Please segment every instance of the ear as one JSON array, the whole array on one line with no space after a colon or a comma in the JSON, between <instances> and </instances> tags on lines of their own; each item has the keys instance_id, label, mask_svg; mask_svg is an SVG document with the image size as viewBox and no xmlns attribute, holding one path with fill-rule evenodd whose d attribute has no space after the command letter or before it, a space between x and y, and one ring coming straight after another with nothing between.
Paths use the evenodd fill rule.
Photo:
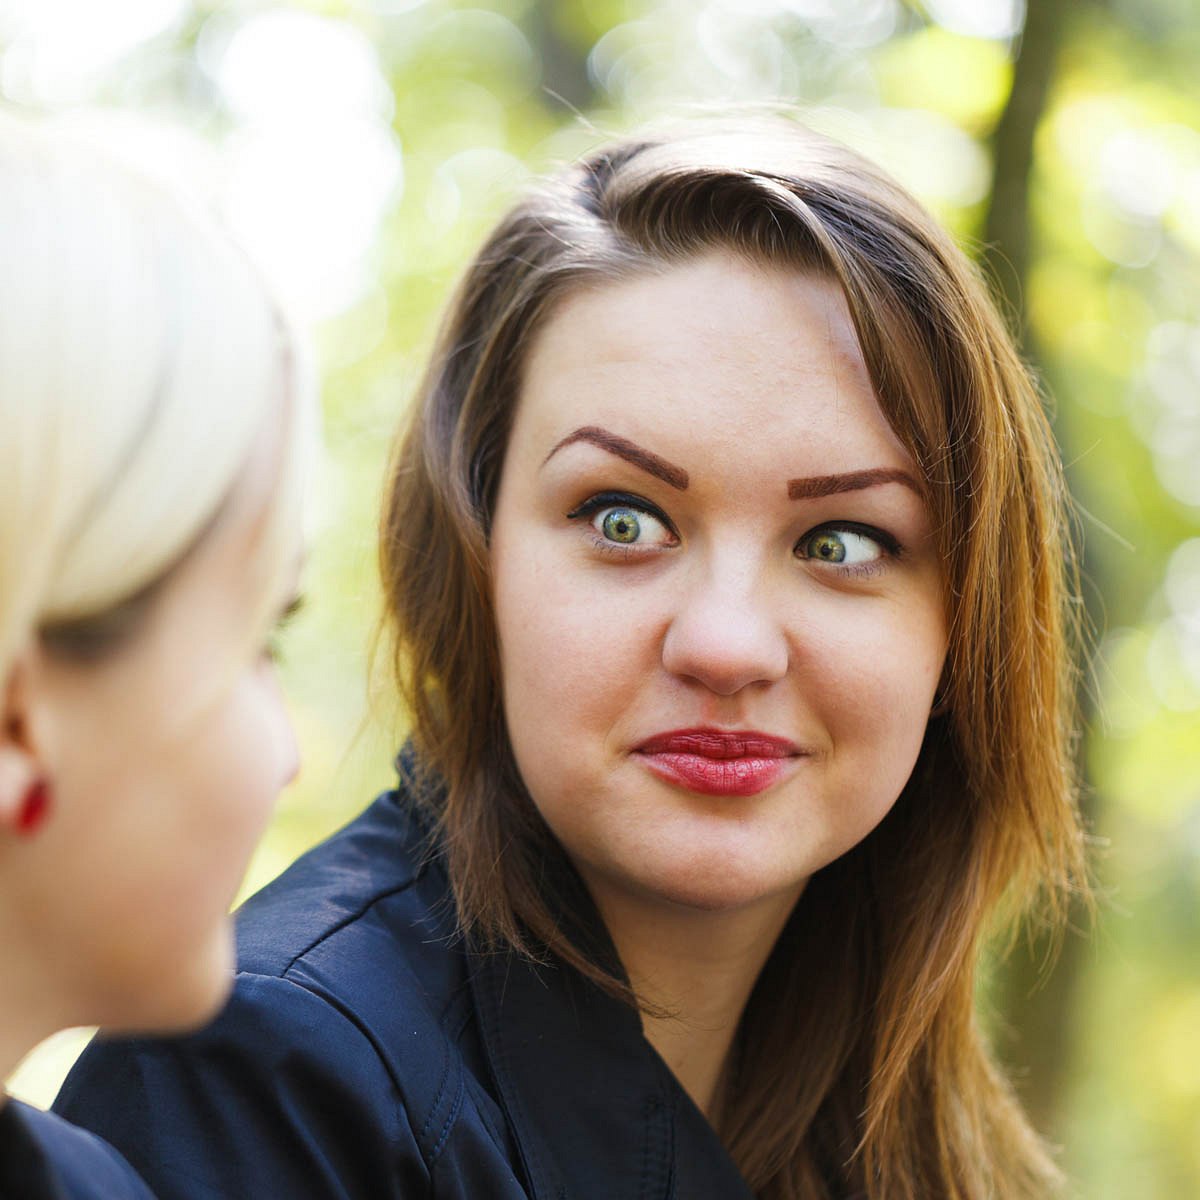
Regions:
<instances>
[{"instance_id":1,"label":"ear","mask_svg":"<svg viewBox=\"0 0 1200 1200\"><path fill-rule=\"evenodd\" d=\"M16 832L23 805L31 787L46 775L32 740L29 706L29 685L30 665L28 653L23 650L10 666L0 694L0 834Z\"/></svg>"}]
</instances>

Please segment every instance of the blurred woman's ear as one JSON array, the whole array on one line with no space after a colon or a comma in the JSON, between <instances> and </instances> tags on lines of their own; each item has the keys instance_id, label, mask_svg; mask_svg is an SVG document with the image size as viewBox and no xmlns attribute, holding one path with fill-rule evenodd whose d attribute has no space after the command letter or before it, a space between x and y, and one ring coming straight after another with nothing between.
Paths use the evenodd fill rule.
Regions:
<instances>
[{"instance_id":1,"label":"blurred woman's ear","mask_svg":"<svg viewBox=\"0 0 1200 1200\"><path fill-rule=\"evenodd\" d=\"M6 834L30 832L29 827L38 823L46 805L44 775L33 746L28 708L28 665L22 654L10 664L0 692L0 833Z\"/></svg>"}]
</instances>

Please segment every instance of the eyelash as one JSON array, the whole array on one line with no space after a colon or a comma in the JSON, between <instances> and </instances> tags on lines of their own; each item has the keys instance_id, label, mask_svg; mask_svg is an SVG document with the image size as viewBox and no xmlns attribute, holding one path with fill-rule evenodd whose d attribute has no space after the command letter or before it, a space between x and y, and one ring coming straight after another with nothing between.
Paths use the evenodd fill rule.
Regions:
<instances>
[{"instance_id":1,"label":"eyelash","mask_svg":"<svg viewBox=\"0 0 1200 1200\"><path fill-rule=\"evenodd\" d=\"M304 597L298 596L290 602L277 619L266 640L261 653L262 661L276 665L281 664L283 657L281 639L284 633L304 606Z\"/></svg>"},{"instance_id":2,"label":"eyelash","mask_svg":"<svg viewBox=\"0 0 1200 1200\"><path fill-rule=\"evenodd\" d=\"M856 534L876 542L883 552L881 558L863 563L846 565L826 564L845 577L865 578L876 574L881 570L886 559L899 559L903 553L902 545L894 536L877 527L857 522L836 520L815 525L798 539L796 548L822 532L843 532ZM570 520L589 518L606 508L625 507L644 512L658 520L676 539L680 536L674 525L662 510L643 498L634 494L619 492L602 492L590 497L565 515ZM593 545L601 552L627 559L639 553L637 547L619 545L595 533L592 539ZM806 556L796 555L805 561L813 561Z\"/></svg>"},{"instance_id":3,"label":"eyelash","mask_svg":"<svg viewBox=\"0 0 1200 1200\"><path fill-rule=\"evenodd\" d=\"M903 549L900 542L892 535L877 527L856 522L835 520L815 526L804 534L797 542L798 547L823 532L844 532L858 535L877 543L883 552L880 558L857 564L820 564L830 566L844 577L857 578L869 578L883 570L887 559L895 560L902 557ZM807 561L819 561L806 556L796 555Z\"/></svg>"},{"instance_id":4,"label":"eyelash","mask_svg":"<svg viewBox=\"0 0 1200 1200\"><path fill-rule=\"evenodd\" d=\"M643 498L633 494L618 492L602 492L591 497L566 515L569 520L588 518L607 508L622 507L645 513L657 520L678 540L679 535L674 525L662 510ZM607 540L597 533L592 537L593 545L603 552L627 558L640 552L635 546L623 546Z\"/></svg>"}]
</instances>

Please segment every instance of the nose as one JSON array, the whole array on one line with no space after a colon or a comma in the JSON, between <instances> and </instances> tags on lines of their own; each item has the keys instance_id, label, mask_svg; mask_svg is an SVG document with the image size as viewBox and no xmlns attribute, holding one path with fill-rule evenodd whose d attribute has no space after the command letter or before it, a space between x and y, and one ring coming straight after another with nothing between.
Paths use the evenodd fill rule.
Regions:
<instances>
[{"instance_id":1,"label":"nose","mask_svg":"<svg viewBox=\"0 0 1200 1200\"><path fill-rule=\"evenodd\" d=\"M277 779L278 790L281 791L294 781L300 770L300 748L295 728L277 672L273 664L267 663L265 667L265 680L275 727L273 739L276 745Z\"/></svg>"},{"instance_id":2,"label":"nose","mask_svg":"<svg viewBox=\"0 0 1200 1200\"><path fill-rule=\"evenodd\" d=\"M280 790L291 784L299 774L301 763L299 745L292 719L285 713L283 717L281 733L281 779Z\"/></svg>"},{"instance_id":3,"label":"nose","mask_svg":"<svg viewBox=\"0 0 1200 1200\"><path fill-rule=\"evenodd\" d=\"M767 588L759 573L750 568L712 565L704 579L688 585L682 592L664 638L662 650L663 666L675 676L694 680L715 694L729 696L752 684L776 681L786 674L791 654L782 617L774 608Z\"/></svg>"}]
</instances>

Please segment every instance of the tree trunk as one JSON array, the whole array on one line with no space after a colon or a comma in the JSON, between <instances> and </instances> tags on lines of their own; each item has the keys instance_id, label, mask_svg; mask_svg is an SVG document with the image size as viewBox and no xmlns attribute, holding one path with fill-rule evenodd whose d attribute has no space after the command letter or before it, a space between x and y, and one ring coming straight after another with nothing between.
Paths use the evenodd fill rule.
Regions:
<instances>
[{"instance_id":1,"label":"tree trunk","mask_svg":"<svg viewBox=\"0 0 1200 1200\"><path fill-rule=\"evenodd\" d=\"M1010 97L993 135L994 181L984 229L985 259L1028 359L1038 362L1036 337L1023 314L1032 250L1029 196L1035 134L1045 108L1070 15L1067 0L1030 0ZM1086 944L1083 938L1070 932L1050 970L1046 970L1050 949L1043 936L1021 941L998 972L993 1000L1010 1032L999 1035L997 1050L1007 1063L1035 1126L1053 1138L1062 1135L1062 1107L1072 1054L1073 1014ZM1086 689L1079 698L1085 721L1090 726ZM1084 571L1094 580L1095 568L1085 560ZM1071 925L1077 929L1084 925L1082 916ZM1084 797L1093 796L1085 780ZM1057 429L1061 446L1065 431ZM1065 460L1073 458L1063 446ZM1086 821L1095 815L1085 810Z\"/></svg>"},{"instance_id":2,"label":"tree trunk","mask_svg":"<svg viewBox=\"0 0 1200 1200\"><path fill-rule=\"evenodd\" d=\"M540 95L543 103L558 115L564 108L583 113L595 101L594 88L587 69L587 50L575 44L564 35L555 15L556 0L536 0L529 8L524 24L530 40L541 58L542 76Z\"/></svg>"}]
</instances>

